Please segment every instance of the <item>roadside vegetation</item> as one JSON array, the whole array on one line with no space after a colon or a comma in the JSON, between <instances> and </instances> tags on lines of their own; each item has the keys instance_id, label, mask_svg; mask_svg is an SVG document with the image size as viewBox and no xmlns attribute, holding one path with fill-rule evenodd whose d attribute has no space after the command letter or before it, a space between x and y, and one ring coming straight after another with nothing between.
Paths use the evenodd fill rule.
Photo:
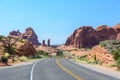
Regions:
<instances>
[{"instance_id":1,"label":"roadside vegetation","mask_svg":"<svg viewBox=\"0 0 120 80\"><path fill-rule=\"evenodd\" d=\"M49 57L49 53L47 52L41 51L43 50L38 50L37 52L38 56L34 58L44 58Z\"/></svg>"},{"instance_id":2,"label":"roadside vegetation","mask_svg":"<svg viewBox=\"0 0 120 80\"><path fill-rule=\"evenodd\" d=\"M0 61L6 64L7 66L8 64L8 59L9 57L12 58L13 62L14 61L15 53L16 51L14 47L15 43L19 40L18 38L14 38L9 36L7 37L3 37L5 36L0 35L0 41L2 45L3 55L3 57L2 55Z\"/></svg>"},{"instance_id":3,"label":"roadside vegetation","mask_svg":"<svg viewBox=\"0 0 120 80\"><path fill-rule=\"evenodd\" d=\"M63 51L62 50L58 50L60 51L57 51L56 56L57 57L64 57Z\"/></svg>"},{"instance_id":4,"label":"roadside vegetation","mask_svg":"<svg viewBox=\"0 0 120 80\"><path fill-rule=\"evenodd\" d=\"M113 56L113 58L114 58L116 62L115 65L118 69L119 71L120 69L120 40L105 40L107 41L103 41L100 43L101 47L103 47L107 49Z\"/></svg>"},{"instance_id":5,"label":"roadside vegetation","mask_svg":"<svg viewBox=\"0 0 120 80\"><path fill-rule=\"evenodd\" d=\"M37 51L37 54L33 56L34 55L28 56L21 55L21 56L16 54L17 52L15 47L17 42L20 43L25 43L25 40L16 38L14 37L7 36L9 37L7 37L0 35L0 54L1 52L0 59L0 63L2 63L6 65L9 65L11 63L23 62L36 59L48 57L49 56L48 52L45 52L41 50Z\"/></svg>"},{"instance_id":6,"label":"roadside vegetation","mask_svg":"<svg viewBox=\"0 0 120 80\"><path fill-rule=\"evenodd\" d=\"M115 64L112 64L111 67L117 67L119 71L120 69L120 41L118 40L108 40L100 42L99 46L100 44L100 46L105 48L106 49L112 54L115 61L116 61ZM75 59L75 60L85 63L93 64L97 64L102 65L103 63L101 61L97 60L96 55L94 55L93 59L89 60L87 59L87 55L84 55L80 57L78 57L74 55L72 55Z\"/></svg>"}]
</instances>

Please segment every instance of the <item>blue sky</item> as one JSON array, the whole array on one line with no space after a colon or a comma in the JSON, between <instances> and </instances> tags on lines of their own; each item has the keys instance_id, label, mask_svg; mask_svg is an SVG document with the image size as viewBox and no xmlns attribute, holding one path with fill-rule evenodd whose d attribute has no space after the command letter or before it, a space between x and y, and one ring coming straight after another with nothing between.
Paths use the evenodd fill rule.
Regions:
<instances>
[{"instance_id":1,"label":"blue sky","mask_svg":"<svg viewBox=\"0 0 120 80\"><path fill-rule=\"evenodd\" d=\"M24 32L27 27L32 27L38 36L40 43L43 39L48 40L46 39L51 38L51 43L54 44L60 44L64 43L68 36L76 29L81 26L85 25L89 25L94 27L95 28L100 25L107 24L105 25L113 26L120 22L120 0L0 0L0 34L3 35L7 36L10 31L14 30L18 30L18 29L22 32Z\"/></svg>"}]
</instances>

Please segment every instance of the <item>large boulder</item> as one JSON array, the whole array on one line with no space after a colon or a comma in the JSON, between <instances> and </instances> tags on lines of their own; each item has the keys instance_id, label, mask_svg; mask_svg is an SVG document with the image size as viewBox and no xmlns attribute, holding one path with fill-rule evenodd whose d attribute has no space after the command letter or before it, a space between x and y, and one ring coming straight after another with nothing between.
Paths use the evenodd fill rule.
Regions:
<instances>
[{"instance_id":1,"label":"large boulder","mask_svg":"<svg viewBox=\"0 0 120 80\"><path fill-rule=\"evenodd\" d=\"M17 55L22 56L32 56L36 55L37 51L36 50L32 44L32 43L28 41L24 41L23 43L17 42L16 45L16 51Z\"/></svg>"},{"instance_id":2,"label":"large boulder","mask_svg":"<svg viewBox=\"0 0 120 80\"><path fill-rule=\"evenodd\" d=\"M111 27L104 25L102 25L98 27L96 28L98 29L94 29L90 26L83 26L77 29L70 35L66 41L65 46L70 46L71 45L77 48L86 48L93 47L95 45L99 44L100 41L108 40L113 39L118 39L119 41L120 37L119 38L120 34L119 36L120 30L120 24L115 25L117 26Z\"/></svg>"}]
</instances>

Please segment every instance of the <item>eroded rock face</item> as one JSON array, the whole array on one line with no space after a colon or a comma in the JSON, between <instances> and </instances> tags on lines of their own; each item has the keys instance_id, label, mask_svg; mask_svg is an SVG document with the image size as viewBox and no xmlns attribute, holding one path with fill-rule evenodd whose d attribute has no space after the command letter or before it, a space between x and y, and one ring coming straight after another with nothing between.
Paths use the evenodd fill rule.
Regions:
<instances>
[{"instance_id":1,"label":"eroded rock face","mask_svg":"<svg viewBox=\"0 0 120 80\"><path fill-rule=\"evenodd\" d=\"M18 37L16 38L21 38L22 33L20 32L19 31L19 30L15 31L11 31L9 34L9 36Z\"/></svg>"},{"instance_id":2,"label":"eroded rock face","mask_svg":"<svg viewBox=\"0 0 120 80\"><path fill-rule=\"evenodd\" d=\"M36 34L32 28L30 27L29 26L23 34L21 32L20 33L18 29L18 31L13 31L9 33L9 36L15 37L23 39L27 39L28 41L32 42L33 45L40 45L39 40L38 42L38 38Z\"/></svg>"},{"instance_id":3,"label":"eroded rock face","mask_svg":"<svg viewBox=\"0 0 120 80\"><path fill-rule=\"evenodd\" d=\"M17 43L16 50L17 55L22 56L32 56L36 55L37 51L36 50L32 44L31 42L27 41L23 42L25 43Z\"/></svg>"},{"instance_id":4,"label":"eroded rock face","mask_svg":"<svg viewBox=\"0 0 120 80\"><path fill-rule=\"evenodd\" d=\"M96 56L96 59L102 63L105 64L114 64L115 62L115 61L112 54L109 53L107 49L101 47L101 46L98 45L94 47L90 50L88 56L87 54L87 58L90 60L95 58L93 57Z\"/></svg>"},{"instance_id":5,"label":"eroded rock face","mask_svg":"<svg viewBox=\"0 0 120 80\"><path fill-rule=\"evenodd\" d=\"M117 26L111 27L104 25L102 25L98 27L96 28L98 29L94 29L90 26L83 26L77 29L72 33L70 37L68 37L67 42L66 40L65 46L70 46L71 45L78 48L84 48L93 47L95 45L99 44L100 41L108 40L113 39L118 39L119 40L120 39L120 35L118 35L120 32L120 24L115 25Z\"/></svg>"},{"instance_id":6,"label":"eroded rock face","mask_svg":"<svg viewBox=\"0 0 120 80\"><path fill-rule=\"evenodd\" d=\"M22 35L22 39L26 39L31 42L32 42L33 45L39 45L40 44L38 40L38 38L36 34L32 28L30 27L28 27L24 33Z\"/></svg>"}]
</instances>

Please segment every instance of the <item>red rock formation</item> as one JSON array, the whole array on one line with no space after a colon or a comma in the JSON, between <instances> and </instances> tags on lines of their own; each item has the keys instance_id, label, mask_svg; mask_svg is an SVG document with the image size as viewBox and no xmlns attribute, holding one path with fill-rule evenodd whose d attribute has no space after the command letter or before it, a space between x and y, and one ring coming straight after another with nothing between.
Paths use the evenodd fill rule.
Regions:
<instances>
[{"instance_id":1,"label":"red rock formation","mask_svg":"<svg viewBox=\"0 0 120 80\"><path fill-rule=\"evenodd\" d=\"M50 39L48 39L48 46L50 46Z\"/></svg>"},{"instance_id":2,"label":"red rock formation","mask_svg":"<svg viewBox=\"0 0 120 80\"><path fill-rule=\"evenodd\" d=\"M9 33L9 37L10 36L21 38L21 31L20 33L18 29L17 31L12 31Z\"/></svg>"},{"instance_id":3,"label":"red rock formation","mask_svg":"<svg viewBox=\"0 0 120 80\"><path fill-rule=\"evenodd\" d=\"M30 27L28 27L24 33L22 35L22 39L26 39L31 42L32 42L33 45L39 45L40 44L38 40L38 38L36 34L32 28Z\"/></svg>"},{"instance_id":4,"label":"red rock formation","mask_svg":"<svg viewBox=\"0 0 120 80\"><path fill-rule=\"evenodd\" d=\"M45 41L44 39L42 42L43 47L44 46L46 46Z\"/></svg>"},{"instance_id":5,"label":"red rock formation","mask_svg":"<svg viewBox=\"0 0 120 80\"><path fill-rule=\"evenodd\" d=\"M114 64L115 62L114 58L113 58L112 54L110 54L107 50L103 48L98 45L99 46L96 46L92 48L87 56L87 57L89 60L94 59L94 56L96 56L96 59L102 63L105 64Z\"/></svg>"},{"instance_id":6,"label":"red rock formation","mask_svg":"<svg viewBox=\"0 0 120 80\"><path fill-rule=\"evenodd\" d=\"M119 35L118 35L120 31L120 24L116 24L118 25L114 27L110 27L105 25L99 26L96 30L94 29L90 26L83 26L77 29L72 33L70 37L68 37L67 42L66 40L65 46L70 46L71 45L78 48L82 48L93 47L95 45L96 45L101 41L113 39L120 39L120 36L119 38L120 35Z\"/></svg>"},{"instance_id":7,"label":"red rock formation","mask_svg":"<svg viewBox=\"0 0 120 80\"><path fill-rule=\"evenodd\" d=\"M27 41L23 42L25 43L17 43L16 46L16 51L17 55L22 56L32 56L36 55L37 51L36 50L32 44L31 42Z\"/></svg>"},{"instance_id":8,"label":"red rock formation","mask_svg":"<svg viewBox=\"0 0 120 80\"><path fill-rule=\"evenodd\" d=\"M32 42L33 45L40 45L39 40L38 42L38 38L36 34L32 28L30 27L29 26L23 34L18 31L20 30L16 31L13 31L9 33L9 36L16 37L23 39L27 39L28 41Z\"/></svg>"}]
</instances>

